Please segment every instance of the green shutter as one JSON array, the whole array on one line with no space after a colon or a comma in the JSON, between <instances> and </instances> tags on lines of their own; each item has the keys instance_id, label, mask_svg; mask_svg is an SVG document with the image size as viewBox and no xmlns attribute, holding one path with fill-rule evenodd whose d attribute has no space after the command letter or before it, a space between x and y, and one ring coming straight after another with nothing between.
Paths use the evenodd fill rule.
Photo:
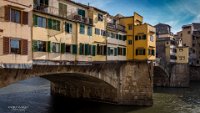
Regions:
<instances>
[{"instance_id":1,"label":"green shutter","mask_svg":"<svg viewBox=\"0 0 200 113\"><path fill-rule=\"evenodd\" d=\"M123 55L126 56L126 48L123 48Z\"/></svg>"},{"instance_id":2,"label":"green shutter","mask_svg":"<svg viewBox=\"0 0 200 113\"><path fill-rule=\"evenodd\" d=\"M73 44L72 47L72 54L77 54L77 45Z\"/></svg>"},{"instance_id":3,"label":"green shutter","mask_svg":"<svg viewBox=\"0 0 200 113\"><path fill-rule=\"evenodd\" d=\"M69 23L65 23L65 30L68 34L69 32Z\"/></svg>"},{"instance_id":4,"label":"green shutter","mask_svg":"<svg viewBox=\"0 0 200 113\"><path fill-rule=\"evenodd\" d=\"M152 55L155 55L155 51L153 49L152 51Z\"/></svg>"},{"instance_id":5,"label":"green shutter","mask_svg":"<svg viewBox=\"0 0 200 113\"><path fill-rule=\"evenodd\" d=\"M88 53L89 49L89 44L85 44L84 47L85 45L85 49L84 54L86 55L90 54Z\"/></svg>"},{"instance_id":6,"label":"green shutter","mask_svg":"<svg viewBox=\"0 0 200 113\"><path fill-rule=\"evenodd\" d=\"M48 28L50 29L54 28L52 26L52 19L48 19Z\"/></svg>"},{"instance_id":7,"label":"green shutter","mask_svg":"<svg viewBox=\"0 0 200 113\"><path fill-rule=\"evenodd\" d=\"M95 56L96 54L96 45L92 45L92 56Z\"/></svg>"},{"instance_id":8,"label":"green shutter","mask_svg":"<svg viewBox=\"0 0 200 113\"><path fill-rule=\"evenodd\" d=\"M82 55L83 55L83 46L85 46L81 43L80 42L79 49L79 54Z\"/></svg>"},{"instance_id":9,"label":"green shutter","mask_svg":"<svg viewBox=\"0 0 200 113\"><path fill-rule=\"evenodd\" d=\"M34 24L33 22L34 26L37 26L37 15L33 15L33 20Z\"/></svg>"},{"instance_id":10,"label":"green shutter","mask_svg":"<svg viewBox=\"0 0 200 113\"><path fill-rule=\"evenodd\" d=\"M37 43L38 42L34 40L32 43L32 48L33 52L37 52L38 48Z\"/></svg>"},{"instance_id":11,"label":"green shutter","mask_svg":"<svg viewBox=\"0 0 200 113\"><path fill-rule=\"evenodd\" d=\"M61 43L61 53L65 53L66 52L66 48L65 43Z\"/></svg>"},{"instance_id":12,"label":"green shutter","mask_svg":"<svg viewBox=\"0 0 200 113\"><path fill-rule=\"evenodd\" d=\"M146 40L146 35L143 35L143 40Z\"/></svg>"},{"instance_id":13,"label":"green shutter","mask_svg":"<svg viewBox=\"0 0 200 113\"><path fill-rule=\"evenodd\" d=\"M49 53L50 51L51 53L51 43L52 42L48 41L48 47L47 45L48 49L47 47Z\"/></svg>"},{"instance_id":14,"label":"green shutter","mask_svg":"<svg viewBox=\"0 0 200 113\"><path fill-rule=\"evenodd\" d=\"M114 48L114 54L115 52L114 56L117 56L118 54L118 49L116 48Z\"/></svg>"},{"instance_id":15,"label":"green shutter","mask_svg":"<svg viewBox=\"0 0 200 113\"><path fill-rule=\"evenodd\" d=\"M108 47L107 54L109 57L110 55L110 47Z\"/></svg>"}]
</instances>

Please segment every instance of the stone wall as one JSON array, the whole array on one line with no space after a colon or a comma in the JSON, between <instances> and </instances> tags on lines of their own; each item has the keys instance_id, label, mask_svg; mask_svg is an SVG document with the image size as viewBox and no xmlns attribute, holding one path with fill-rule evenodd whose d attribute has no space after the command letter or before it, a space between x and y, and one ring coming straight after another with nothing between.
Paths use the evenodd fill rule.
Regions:
<instances>
[{"instance_id":1,"label":"stone wall","mask_svg":"<svg viewBox=\"0 0 200 113\"><path fill-rule=\"evenodd\" d=\"M190 80L193 81L200 81L200 67L190 66Z\"/></svg>"},{"instance_id":2,"label":"stone wall","mask_svg":"<svg viewBox=\"0 0 200 113\"><path fill-rule=\"evenodd\" d=\"M190 78L189 73L189 68L188 64L175 64L172 68L170 80L170 87L189 87L189 83L190 79L189 76Z\"/></svg>"},{"instance_id":3,"label":"stone wall","mask_svg":"<svg viewBox=\"0 0 200 113\"><path fill-rule=\"evenodd\" d=\"M152 63L148 64L145 62L112 62L108 63L102 63L85 66L78 65L60 66L48 66L34 65L32 69L25 69L27 70L19 69L0 69L0 87L2 87L13 83L14 82L18 81L37 76L41 76L51 81L52 82L51 87L52 94L65 96L69 98L74 98L92 100L105 102L114 103L125 105L152 105L153 103L152 97L153 89L152 85L153 81L152 74L153 76L153 67Z\"/></svg>"}]
</instances>

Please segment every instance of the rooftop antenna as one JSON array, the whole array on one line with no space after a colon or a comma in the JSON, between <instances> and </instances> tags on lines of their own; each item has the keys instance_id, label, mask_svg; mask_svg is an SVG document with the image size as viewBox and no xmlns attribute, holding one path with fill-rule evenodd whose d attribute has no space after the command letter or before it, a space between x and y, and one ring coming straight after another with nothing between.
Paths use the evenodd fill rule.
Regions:
<instances>
[{"instance_id":1,"label":"rooftop antenna","mask_svg":"<svg viewBox=\"0 0 200 113\"><path fill-rule=\"evenodd\" d=\"M88 7L90 7L90 3L88 1Z\"/></svg>"}]
</instances>

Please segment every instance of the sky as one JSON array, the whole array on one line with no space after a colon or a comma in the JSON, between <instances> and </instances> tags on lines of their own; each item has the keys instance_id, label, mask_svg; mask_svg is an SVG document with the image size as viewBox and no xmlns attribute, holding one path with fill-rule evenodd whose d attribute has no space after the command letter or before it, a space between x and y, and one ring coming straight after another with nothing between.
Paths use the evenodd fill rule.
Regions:
<instances>
[{"instance_id":1,"label":"sky","mask_svg":"<svg viewBox=\"0 0 200 113\"><path fill-rule=\"evenodd\" d=\"M175 33L181 30L183 25L190 24L196 22L200 22L200 0L74 0L74 1L85 4L89 4L96 7L106 11L111 15L115 15L119 13L125 16L132 16L133 12L137 12L144 17L144 22L148 23L152 25L155 25L159 23L164 23L169 24L172 28L172 32Z\"/></svg>"}]
</instances>

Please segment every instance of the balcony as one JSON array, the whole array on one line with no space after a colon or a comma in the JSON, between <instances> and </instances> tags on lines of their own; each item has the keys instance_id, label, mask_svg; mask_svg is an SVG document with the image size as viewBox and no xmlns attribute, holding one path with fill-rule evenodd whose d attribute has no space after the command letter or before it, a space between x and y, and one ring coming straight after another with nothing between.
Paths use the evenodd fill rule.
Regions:
<instances>
[{"instance_id":1,"label":"balcony","mask_svg":"<svg viewBox=\"0 0 200 113\"><path fill-rule=\"evenodd\" d=\"M55 16L63 18L77 22L84 23L84 24L93 25L93 21L92 19L87 17L83 17L77 14L77 12L68 11L61 9L49 6L40 5L36 5L35 3L34 7L34 11L40 12Z\"/></svg>"},{"instance_id":2,"label":"balcony","mask_svg":"<svg viewBox=\"0 0 200 113\"><path fill-rule=\"evenodd\" d=\"M125 30L125 26L118 24L116 25L112 23L107 23L107 29L111 29L116 31L117 30L123 32L127 32Z\"/></svg>"}]
</instances>

